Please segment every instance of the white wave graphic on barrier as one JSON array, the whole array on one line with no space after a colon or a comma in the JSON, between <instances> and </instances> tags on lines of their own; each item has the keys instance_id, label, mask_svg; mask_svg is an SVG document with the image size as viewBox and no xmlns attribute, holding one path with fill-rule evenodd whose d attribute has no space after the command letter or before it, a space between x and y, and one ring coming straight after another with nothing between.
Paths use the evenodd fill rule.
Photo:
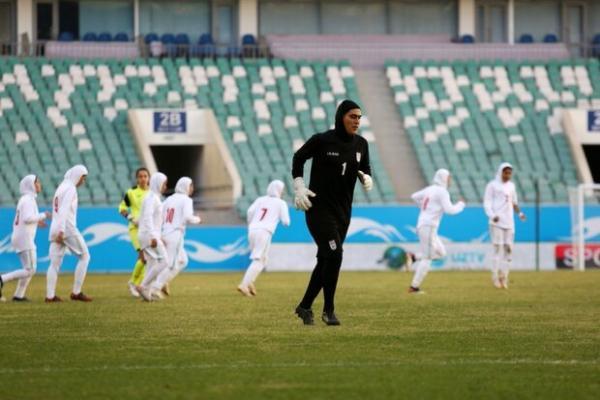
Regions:
<instances>
[{"instance_id":1,"label":"white wave graphic on barrier","mask_svg":"<svg viewBox=\"0 0 600 400\"><path fill-rule=\"evenodd\" d=\"M587 240L591 240L600 237L600 217L592 217L594 218L589 218L584 221L583 226L583 239L587 241ZM564 236L559 239L566 241L569 241L576 236L579 228L577 225L572 228L572 236Z\"/></svg>"},{"instance_id":2,"label":"white wave graphic on barrier","mask_svg":"<svg viewBox=\"0 0 600 400\"><path fill-rule=\"evenodd\" d=\"M411 232L415 234L414 235L418 237L417 230L416 226L409 225L405 225L405 228ZM454 242L449 238L438 234L438 237L444 242L449 242L447 243Z\"/></svg>"},{"instance_id":3,"label":"white wave graphic on barrier","mask_svg":"<svg viewBox=\"0 0 600 400\"><path fill-rule=\"evenodd\" d=\"M5 238L0 241L0 254L11 252L13 251L11 243L11 235L7 235Z\"/></svg>"},{"instance_id":4,"label":"white wave graphic on barrier","mask_svg":"<svg viewBox=\"0 0 600 400\"><path fill-rule=\"evenodd\" d=\"M92 225L85 229L82 233L89 248L100 244L115 237L119 240L130 241L128 233L128 227L125 225L117 223L101 223Z\"/></svg>"},{"instance_id":5,"label":"white wave graphic on barrier","mask_svg":"<svg viewBox=\"0 0 600 400\"><path fill-rule=\"evenodd\" d=\"M233 243L224 245L218 248L214 248L200 242L192 240L185 240L186 250L189 258L200 263L218 263L226 261L234 257L249 254L246 238L242 236Z\"/></svg>"},{"instance_id":6,"label":"white wave graphic on barrier","mask_svg":"<svg viewBox=\"0 0 600 400\"><path fill-rule=\"evenodd\" d=\"M403 241L407 240L394 226L381 224L371 219L360 217L353 217L350 224L347 235L349 237L361 233L378 238L388 243Z\"/></svg>"},{"instance_id":7,"label":"white wave graphic on barrier","mask_svg":"<svg viewBox=\"0 0 600 400\"><path fill-rule=\"evenodd\" d=\"M192 240L186 240L185 243L189 258L195 261L203 263L219 263L240 255L244 255L249 252L247 246L245 237L240 237L235 242L224 245L218 248L214 248L198 241ZM130 241L128 233L128 229L126 225L115 223L102 223L95 224L85 229L82 233L89 247L93 247L116 237L119 240Z\"/></svg>"}]
</instances>

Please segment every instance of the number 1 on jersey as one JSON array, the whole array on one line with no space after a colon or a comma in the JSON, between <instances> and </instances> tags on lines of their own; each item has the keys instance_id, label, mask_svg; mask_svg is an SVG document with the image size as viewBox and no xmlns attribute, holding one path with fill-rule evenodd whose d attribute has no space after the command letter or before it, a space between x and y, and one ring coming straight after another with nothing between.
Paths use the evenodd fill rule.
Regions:
<instances>
[{"instance_id":1,"label":"number 1 on jersey","mask_svg":"<svg viewBox=\"0 0 600 400\"><path fill-rule=\"evenodd\" d=\"M341 175L343 176L345 175L347 163L345 161L342 165L342 170Z\"/></svg>"}]
</instances>

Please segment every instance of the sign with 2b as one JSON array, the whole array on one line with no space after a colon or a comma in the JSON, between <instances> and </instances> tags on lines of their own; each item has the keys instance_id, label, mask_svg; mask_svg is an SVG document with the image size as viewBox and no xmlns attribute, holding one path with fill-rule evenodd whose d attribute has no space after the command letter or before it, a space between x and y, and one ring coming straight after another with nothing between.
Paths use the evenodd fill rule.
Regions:
<instances>
[{"instance_id":1,"label":"sign with 2b","mask_svg":"<svg viewBox=\"0 0 600 400\"><path fill-rule=\"evenodd\" d=\"M589 111L588 112L588 132L600 133L600 110L591 110Z\"/></svg>"},{"instance_id":2,"label":"sign with 2b","mask_svg":"<svg viewBox=\"0 0 600 400\"><path fill-rule=\"evenodd\" d=\"M154 133L186 133L187 127L186 113L181 111L161 111L157 112L154 112Z\"/></svg>"}]
</instances>

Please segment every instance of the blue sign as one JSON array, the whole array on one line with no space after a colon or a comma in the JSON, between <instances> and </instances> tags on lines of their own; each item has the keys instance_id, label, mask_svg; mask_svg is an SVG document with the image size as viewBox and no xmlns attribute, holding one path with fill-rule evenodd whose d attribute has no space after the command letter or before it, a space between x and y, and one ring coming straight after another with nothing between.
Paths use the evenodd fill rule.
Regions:
<instances>
[{"instance_id":1,"label":"blue sign","mask_svg":"<svg viewBox=\"0 0 600 400\"><path fill-rule=\"evenodd\" d=\"M154 112L154 133L186 133L187 129L186 113L179 111L162 111L158 112Z\"/></svg>"},{"instance_id":2,"label":"blue sign","mask_svg":"<svg viewBox=\"0 0 600 400\"><path fill-rule=\"evenodd\" d=\"M119 215L116 208L79 208L78 224L91 253L90 272L129 272L137 258L130 242L126 220ZM247 267L249 256L246 226L201 226L188 228L185 240L185 247L189 257L189 270L201 271L222 270L241 270ZM351 225L347 237L347 243L394 243L417 242L416 225L418 210L415 206L391 206L387 207L354 207ZM455 216L444 216L439 231L441 237L451 242L472 243L489 242L487 219L481 206L466 207L464 212ZM571 242L570 208L565 205L553 206L543 206L540 211L540 241L545 242ZM10 242L14 209L0 207L0 271L7 271L20 267L18 257L11 248ZM313 243L306 226L304 213L291 209L292 226L278 228L273 239L273 243ZM600 241L600 206L587 206L585 212L584 230L586 241ZM525 206L523 210L528 218L526 222L516 221L516 242L535 242L535 208ZM49 264L48 253L49 246L47 229L39 229L36 240L38 255L38 272L45 272ZM77 259L73 257L66 257L61 271L73 270ZM42 212L47 208L40 207Z\"/></svg>"},{"instance_id":3,"label":"blue sign","mask_svg":"<svg viewBox=\"0 0 600 400\"><path fill-rule=\"evenodd\" d=\"M588 132L600 132L600 110L595 110L593 111L588 111Z\"/></svg>"}]
</instances>

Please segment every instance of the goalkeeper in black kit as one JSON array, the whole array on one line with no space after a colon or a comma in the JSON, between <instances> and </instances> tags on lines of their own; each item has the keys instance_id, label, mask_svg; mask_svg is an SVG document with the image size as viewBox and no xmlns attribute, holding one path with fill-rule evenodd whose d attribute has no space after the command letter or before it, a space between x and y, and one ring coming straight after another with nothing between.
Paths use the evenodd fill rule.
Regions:
<instances>
[{"instance_id":1,"label":"goalkeeper in black kit","mask_svg":"<svg viewBox=\"0 0 600 400\"><path fill-rule=\"evenodd\" d=\"M317 261L304 296L295 311L306 326L314 324L312 305L319 292L323 289L324 301L322 320L328 325L340 325L334 311L334 300L343 253L343 245L350 222L355 185L357 177L367 191L372 189L373 184L369 160L368 142L357 134L360 126L361 112L360 107L352 101L346 99L337 107L334 129L314 135L294 154L292 174L294 179L295 207L306 212L306 223L311 235L318 247ZM308 189L303 179L304 165L308 159L313 159Z\"/></svg>"}]
</instances>

